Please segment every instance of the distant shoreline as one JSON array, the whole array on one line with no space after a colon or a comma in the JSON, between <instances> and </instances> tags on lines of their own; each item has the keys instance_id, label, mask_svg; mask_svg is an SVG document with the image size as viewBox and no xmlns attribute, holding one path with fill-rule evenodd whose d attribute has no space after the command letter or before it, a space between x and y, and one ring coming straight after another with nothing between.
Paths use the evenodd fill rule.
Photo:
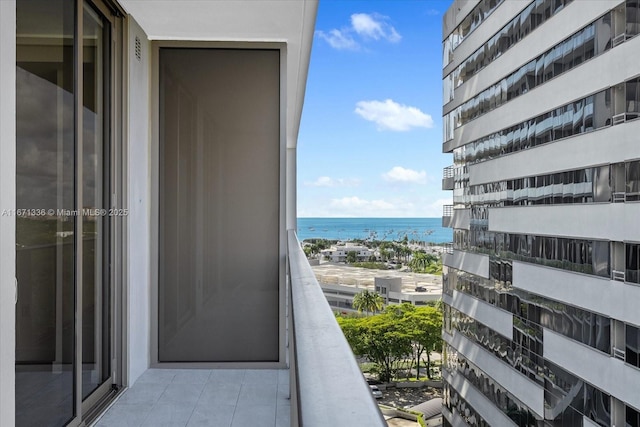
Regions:
<instances>
[{"instance_id":1,"label":"distant shoreline","mask_svg":"<svg viewBox=\"0 0 640 427\"><path fill-rule=\"evenodd\" d=\"M409 241L432 243L448 243L453 241L453 229L442 227L442 218L412 218L406 217L396 218L374 217L351 217L347 218L329 217L299 217L297 224L297 234L300 241L312 238L343 241L362 240L394 241L401 240L406 236Z\"/></svg>"}]
</instances>

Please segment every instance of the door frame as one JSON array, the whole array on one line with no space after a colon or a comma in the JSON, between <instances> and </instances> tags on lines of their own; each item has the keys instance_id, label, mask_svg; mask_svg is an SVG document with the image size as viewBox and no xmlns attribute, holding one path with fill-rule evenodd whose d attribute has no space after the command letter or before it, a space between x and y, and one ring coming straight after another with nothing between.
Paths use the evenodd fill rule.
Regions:
<instances>
[{"instance_id":1,"label":"door frame","mask_svg":"<svg viewBox=\"0 0 640 427\"><path fill-rule=\"evenodd\" d=\"M94 419L119 390L124 378L122 319L124 273L126 222L124 217L107 216L108 226L105 231L108 242L108 253L100 260L106 280L102 284L109 288L109 302L100 297L104 309L109 311L109 325L102 324L102 332L108 332L110 370L108 378L84 399L82 387L83 365L82 361L83 291L83 176L83 64L83 22L85 5L98 13L110 27L108 37L104 42L109 48L104 57L103 74L104 111L106 118L103 129L103 148L102 155L105 192L102 197L105 208L124 207L124 162L126 158L124 152L123 114L124 86L123 73L124 67L125 13L113 0L75 0L74 7L73 89L74 171L74 207L77 211L74 230L74 278L73 373L73 389L74 413L65 425L73 427L83 426ZM15 373L15 336L19 325L14 324L14 339L12 367ZM15 387L12 412L15 416L16 401ZM16 278L16 304L18 299L18 284ZM14 183L17 171L13 169ZM13 2L14 9L19 6Z\"/></svg>"},{"instance_id":2,"label":"door frame","mask_svg":"<svg viewBox=\"0 0 640 427\"><path fill-rule=\"evenodd\" d=\"M76 4L77 28L76 38L80 40L84 2L93 7L110 23L109 40L109 63L105 65L105 96L109 96L108 111L108 149L103 152L109 157L106 170L108 183L107 209L117 209L126 208L124 172L126 163L123 126L125 93L124 92L124 78L126 45L125 40L126 15L118 4L109 0L78 0ZM77 388L75 399L79 414L80 426L99 415L105 405L113 399L124 383L123 366L124 354L122 307L125 278L123 266L126 254L126 222L124 216L109 216L108 236L109 240L109 256L107 265L102 268L108 268L109 303L105 307L109 308L110 377L83 400L81 386ZM76 359L82 361L82 305L82 258L78 257L76 268L78 305L76 315L79 320L76 324ZM82 76L82 49L79 49L76 65L76 76ZM82 363L78 363L76 371L76 384L82 384ZM77 167L81 168L82 144L78 144L76 155ZM81 108L82 80L76 88L79 92L76 108ZM82 129L82 116L78 113L79 128ZM81 169L75 177L78 181L82 175ZM81 191L81 182L77 181L76 186ZM79 42L75 49L82 47ZM82 236L76 236L76 240Z\"/></svg>"}]
</instances>

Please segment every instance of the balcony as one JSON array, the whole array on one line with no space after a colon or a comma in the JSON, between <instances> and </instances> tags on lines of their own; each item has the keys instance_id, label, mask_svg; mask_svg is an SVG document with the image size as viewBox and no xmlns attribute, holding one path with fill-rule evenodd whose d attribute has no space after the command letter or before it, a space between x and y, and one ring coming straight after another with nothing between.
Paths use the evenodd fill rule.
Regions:
<instances>
[{"instance_id":1,"label":"balcony","mask_svg":"<svg viewBox=\"0 0 640 427\"><path fill-rule=\"evenodd\" d=\"M452 222L453 218L453 205L444 205L443 208L442 223L442 227L451 227Z\"/></svg>"},{"instance_id":2,"label":"balcony","mask_svg":"<svg viewBox=\"0 0 640 427\"><path fill-rule=\"evenodd\" d=\"M442 190L453 190L454 188L454 168L453 166L449 166L443 169Z\"/></svg>"},{"instance_id":3,"label":"balcony","mask_svg":"<svg viewBox=\"0 0 640 427\"><path fill-rule=\"evenodd\" d=\"M344 425L369 427L387 425L376 403L300 246L294 231L288 231L288 283L287 316L289 369L280 370L232 369L148 369L93 425L97 427L170 425L175 426L202 426L207 425L239 427L254 425L279 427L290 426L320 427Z\"/></svg>"}]
</instances>

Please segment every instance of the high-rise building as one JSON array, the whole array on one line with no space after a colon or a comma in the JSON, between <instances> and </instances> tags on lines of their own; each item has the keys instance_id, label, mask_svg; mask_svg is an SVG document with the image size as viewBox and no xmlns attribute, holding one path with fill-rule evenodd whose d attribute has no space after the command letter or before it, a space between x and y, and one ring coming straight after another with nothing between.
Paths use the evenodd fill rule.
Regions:
<instances>
[{"instance_id":1,"label":"high-rise building","mask_svg":"<svg viewBox=\"0 0 640 427\"><path fill-rule=\"evenodd\" d=\"M640 1L599 0L468 1L456 0L447 12L443 23L444 153L453 153L453 165L445 170L442 188L453 191L453 205L444 207L443 223L454 229L453 249L445 255L443 281L445 316L444 409L445 425L500 426L640 426L640 56Z\"/></svg>"}]
</instances>

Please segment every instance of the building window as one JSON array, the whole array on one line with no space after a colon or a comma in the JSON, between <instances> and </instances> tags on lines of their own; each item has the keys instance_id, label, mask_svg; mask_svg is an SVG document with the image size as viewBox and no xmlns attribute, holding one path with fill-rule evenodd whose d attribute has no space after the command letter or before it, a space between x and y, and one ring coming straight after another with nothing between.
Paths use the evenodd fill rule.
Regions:
<instances>
[{"instance_id":1,"label":"building window","mask_svg":"<svg viewBox=\"0 0 640 427\"><path fill-rule=\"evenodd\" d=\"M631 407L627 406L625 406L626 418L626 426L629 427L640 427L640 412Z\"/></svg>"},{"instance_id":2,"label":"building window","mask_svg":"<svg viewBox=\"0 0 640 427\"><path fill-rule=\"evenodd\" d=\"M625 244L625 250L626 254L625 279L627 282L636 283L640 283L640 244Z\"/></svg>"},{"instance_id":3,"label":"building window","mask_svg":"<svg viewBox=\"0 0 640 427\"><path fill-rule=\"evenodd\" d=\"M640 368L640 360L639 356L640 350L640 329L636 327L627 324L625 328L625 338L626 346L625 357L626 363L636 367Z\"/></svg>"}]
</instances>

